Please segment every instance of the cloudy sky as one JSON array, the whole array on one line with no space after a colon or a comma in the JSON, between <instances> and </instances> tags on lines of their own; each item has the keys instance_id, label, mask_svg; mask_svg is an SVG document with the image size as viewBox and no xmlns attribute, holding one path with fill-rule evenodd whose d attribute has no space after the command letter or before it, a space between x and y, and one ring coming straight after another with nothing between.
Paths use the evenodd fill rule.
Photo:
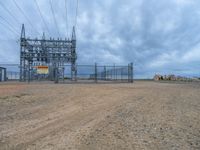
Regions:
<instances>
[{"instance_id":1,"label":"cloudy sky","mask_svg":"<svg viewBox=\"0 0 200 150\"><path fill-rule=\"evenodd\" d=\"M135 70L135 76L139 78L152 77L155 73L168 74L175 74L187 76L200 76L200 0L79 0L79 5L77 21L77 42L78 64L92 64L96 62L99 64L126 64L130 62L134 62ZM22 22L25 24L27 37L35 38L36 37L41 37L43 30L46 34L46 37L57 37L61 36L63 38L71 35L71 30L76 21L76 0L67 0L67 17L66 15L65 0L52 0L52 4L56 19L57 27L54 21L49 0L37 0L37 4L34 0L0 0L0 63L19 63L19 39ZM38 5L41 11L42 17L39 12Z\"/></svg>"}]
</instances>

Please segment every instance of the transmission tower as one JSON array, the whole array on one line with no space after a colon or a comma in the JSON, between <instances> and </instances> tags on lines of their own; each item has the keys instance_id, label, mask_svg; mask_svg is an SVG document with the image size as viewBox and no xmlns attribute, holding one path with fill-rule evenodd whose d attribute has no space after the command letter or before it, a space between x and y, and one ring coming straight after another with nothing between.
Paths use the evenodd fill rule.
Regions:
<instances>
[{"instance_id":1,"label":"transmission tower","mask_svg":"<svg viewBox=\"0 0 200 150\"><path fill-rule=\"evenodd\" d=\"M34 38L36 39L26 38L24 23L22 26L21 32L20 45L20 81L30 81L34 79L37 74L34 70L39 66L43 66L48 67L49 70L47 76L46 74L46 78L53 80L57 82L60 77L61 73L64 81L64 75L65 65L70 63L71 65L71 78L72 80L76 80L77 69L76 64L77 57L76 50L76 36L75 27L73 27L71 39L66 39L62 40L61 38L55 39L52 38L48 39L45 38L45 34L44 33L41 39Z\"/></svg>"}]
</instances>

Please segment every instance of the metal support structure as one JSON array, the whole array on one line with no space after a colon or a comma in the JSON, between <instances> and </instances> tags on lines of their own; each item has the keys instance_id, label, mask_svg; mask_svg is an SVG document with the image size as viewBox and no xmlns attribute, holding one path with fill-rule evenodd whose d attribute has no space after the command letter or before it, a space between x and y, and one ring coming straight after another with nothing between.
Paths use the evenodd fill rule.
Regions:
<instances>
[{"instance_id":1,"label":"metal support structure","mask_svg":"<svg viewBox=\"0 0 200 150\"><path fill-rule=\"evenodd\" d=\"M97 68L97 63L95 63L95 80L96 84L98 80L97 77L97 71L98 73Z\"/></svg>"},{"instance_id":2,"label":"metal support structure","mask_svg":"<svg viewBox=\"0 0 200 150\"><path fill-rule=\"evenodd\" d=\"M7 69L2 67L0 67L0 82L8 80L7 79Z\"/></svg>"},{"instance_id":3,"label":"metal support structure","mask_svg":"<svg viewBox=\"0 0 200 150\"><path fill-rule=\"evenodd\" d=\"M103 75L105 77L103 77L106 81L107 79L107 73L106 66L104 66L104 70Z\"/></svg>"},{"instance_id":4,"label":"metal support structure","mask_svg":"<svg viewBox=\"0 0 200 150\"><path fill-rule=\"evenodd\" d=\"M133 72L134 73L133 63L131 63L131 83L132 83L135 81L133 80L134 78Z\"/></svg>"},{"instance_id":5,"label":"metal support structure","mask_svg":"<svg viewBox=\"0 0 200 150\"><path fill-rule=\"evenodd\" d=\"M126 82L133 83L133 63L128 64L128 66L115 66L117 65L109 66L98 66L95 62L94 71L91 75L90 73L90 79L94 80L95 82L102 81L122 82Z\"/></svg>"},{"instance_id":6,"label":"metal support structure","mask_svg":"<svg viewBox=\"0 0 200 150\"><path fill-rule=\"evenodd\" d=\"M50 78L52 79L51 75L54 75L54 82L58 82L59 78L64 78L63 73L64 75L64 66L69 63L71 64L71 78L74 82L76 79L77 71L76 62L77 58L76 49L76 38L75 27L73 27L71 39L66 39L62 40L61 38L56 39L52 38L46 40L44 32L42 38L40 39L35 38L35 39L26 38L25 29L24 23L22 26L20 42L20 81L28 81L28 82L34 79L34 73L33 69L37 66L48 66L50 71L49 76L49 80ZM62 71L62 73L59 72ZM54 73L51 72L53 71Z\"/></svg>"},{"instance_id":7,"label":"metal support structure","mask_svg":"<svg viewBox=\"0 0 200 150\"><path fill-rule=\"evenodd\" d=\"M129 63L131 64L128 64L128 77L129 75L128 79L130 83L133 83L133 63Z\"/></svg>"},{"instance_id":8,"label":"metal support structure","mask_svg":"<svg viewBox=\"0 0 200 150\"><path fill-rule=\"evenodd\" d=\"M71 63L71 79L76 81L77 72L76 61L77 57L76 52L76 36L75 27L73 27L71 44L72 42L71 47L71 51L72 55L70 56L72 56Z\"/></svg>"}]
</instances>

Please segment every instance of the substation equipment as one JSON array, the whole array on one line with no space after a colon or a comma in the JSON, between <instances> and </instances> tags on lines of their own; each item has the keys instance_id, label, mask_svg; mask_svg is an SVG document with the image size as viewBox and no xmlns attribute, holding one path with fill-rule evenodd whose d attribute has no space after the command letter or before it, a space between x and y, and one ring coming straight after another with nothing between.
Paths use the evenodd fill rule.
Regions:
<instances>
[{"instance_id":1,"label":"substation equipment","mask_svg":"<svg viewBox=\"0 0 200 150\"><path fill-rule=\"evenodd\" d=\"M77 58L76 49L76 37L75 26L74 28L73 26L71 39L62 39L60 38L56 39L52 38L46 39L44 33L41 39L37 38L33 39L26 37L24 24L23 23L21 31L20 46L20 81L30 81L36 79L42 78L43 79L54 80L52 81L58 82L60 78L64 80L65 64L71 65L71 80L75 81L76 79L77 71L76 62Z\"/></svg>"}]
</instances>

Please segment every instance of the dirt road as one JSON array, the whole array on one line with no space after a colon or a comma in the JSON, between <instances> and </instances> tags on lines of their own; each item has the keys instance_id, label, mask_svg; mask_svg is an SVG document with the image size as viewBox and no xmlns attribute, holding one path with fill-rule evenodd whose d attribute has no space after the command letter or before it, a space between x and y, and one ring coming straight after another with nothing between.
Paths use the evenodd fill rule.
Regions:
<instances>
[{"instance_id":1,"label":"dirt road","mask_svg":"<svg viewBox=\"0 0 200 150\"><path fill-rule=\"evenodd\" d=\"M55 149L64 149L99 150L144 149L179 149L183 150L194 149L200 149L200 84L178 84L147 82L136 82L133 84L75 84L77 85L67 84L24 84L15 83L9 84L0 84L0 149L16 149L20 150L27 149L31 150L40 149L44 150Z\"/></svg>"}]
</instances>

